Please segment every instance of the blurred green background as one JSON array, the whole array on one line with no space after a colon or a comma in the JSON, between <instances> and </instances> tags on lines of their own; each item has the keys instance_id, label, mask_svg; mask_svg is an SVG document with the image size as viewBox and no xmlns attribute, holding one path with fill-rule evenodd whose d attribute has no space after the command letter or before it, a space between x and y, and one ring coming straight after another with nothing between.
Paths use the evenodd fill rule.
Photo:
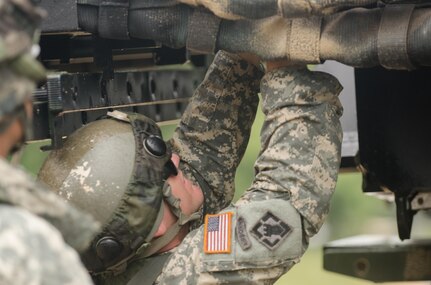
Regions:
<instances>
[{"instance_id":1,"label":"blurred green background","mask_svg":"<svg viewBox=\"0 0 431 285\"><path fill-rule=\"evenodd\" d=\"M322 245L329 241L361 234L373 234L396 235L397 231L394 205L384 201L365 195L361 191L362 178L359 172L352 171L340 174L336 191L333 197L330 213L326 223L318 234L311 239L310 247L302 259L301 262L279 280L276 285L294 284L299 285L348 285L373 284L372 282L364 281L324 271L322 265ZM238 170L236 177L237 191L235 199L250 185L254 175L253 164L259 150L259 132L264 116L259 112L253 127L251 140L245 156ZM40 146L48 142L38 142L26 147L22 160L23 166L35 175L40 167L47 154L40 151ZM426 217L419 215L414 221L413 236L430 235L426 226L422 226L426 221ZM163 126L164 137L169 138L176 126ZM427 282L417 282L415 283L394 283L397 284L431 284Z\"/></svg>"}]
</instances>

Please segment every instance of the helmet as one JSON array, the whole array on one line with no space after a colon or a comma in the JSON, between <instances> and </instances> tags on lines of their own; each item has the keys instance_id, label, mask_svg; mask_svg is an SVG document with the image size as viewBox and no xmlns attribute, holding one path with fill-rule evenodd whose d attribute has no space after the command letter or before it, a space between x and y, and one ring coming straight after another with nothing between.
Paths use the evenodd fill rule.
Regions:
<instances>
[{"instance_id":1,"label":"helmet","mask_svg":"<svg viewBox=\"0 0 431 285\"><path fill-rule=\"evenodd\" d=\"M52 151L39 172L39 179L60 195L80 209L89 212L103 225L103 229L94 239L91 246L82 256L83 262L91 273L122 270L128 260L151 245L151 241L163 215L164 180L170 175L176 175L176 169L171 160L171 152L162 139L159 127L150 119L142 115L115 111L107 114L109 117L91 123L79 129L66 139L61 149Z\"/></svg>"},{"instance_id":2,"label":"helmet","mask_svg":"<svg viewBox=\"0 0 431 285\"><path fill-rule=\"evenodd\" d=\"M43 66L31 54L32 49L37 50L33 43L37 40L37 29L44 15L44 11L34 6L32 2L28 0L0 0L0 75L2 79L0 82L0 132L7 128L15 115L23 113L23 110L16 109L22 106L24 101L30 98L36 82L44 79L46 75Z\"/></svg>"}]
</instances>

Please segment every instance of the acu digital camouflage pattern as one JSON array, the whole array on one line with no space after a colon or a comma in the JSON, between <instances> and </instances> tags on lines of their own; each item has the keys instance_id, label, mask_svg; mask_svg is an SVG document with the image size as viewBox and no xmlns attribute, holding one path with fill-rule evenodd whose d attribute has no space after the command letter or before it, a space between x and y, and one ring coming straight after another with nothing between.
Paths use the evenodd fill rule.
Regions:
<instances>
[{"instance_id":1,"label":"acu digital camouflage pattern","mask_svg":"<svg viewBox=\"0 0 431 285\"><path fill-rule=\"evenodd\" d=\"M343 90L338 81L331 75L321 72L312 72L307 69L284 68L266 74L261 83L262 109L266 117L261 134L261 142L262 150L255 164L256 176L249 192L244 195L239 202L259 199L260 193L265 190L265 196L277 198L280 193L287 193L290 201L304 219L305 231L308 236L313 236L320 228L328 212L330 199L335 189L341 157L342 130L339 119L342 114L342 107L337 95Z\"/></svg>"},{"instance_id":2,"label":"acu digital camouflage pattern","mask_svg":"<svg viewBox=\"0 0 431 285\"><path fill-rule=\"evenodd\" d=\"M156 283L157 284L272 284L300 259L308 244L308 239L318 231L327 215L330 199L335 187L340 161L342 134L339 118L342 113L342 108L337 96L342 88L335 78L325 73L310 72L306 69L283 68L266 74L261 81L262 107L266 117L261 134L262 149L255 165L256 177L252 185L239 201L225 210L234 212L234 225L240 217L246 224L246 233L252 244L251 249L241 249L239 237L233 237L233 249L231 254L208 255L203 253L203 227L190 233L169 259ZM248 138L248 131L252 121L252 117L237 128L230 124L234 122L223 118L237 117L233 114L254 113L256 105L231 105L230 109L219 103L226 96L232 98L233 102L252 101L251 97L257 97L257 77L241 77L243 62L231 58L226 54L220 53L202 85L199 88L173 140L176 150L194 148L198 131L206 130L206 152L196 149L185 155L185 160L204 171L211 168L214 160L220 160L227 157L242 157L242 152L232 148L225 148L218 134L229 133L234 137ZM273 250L263 246L251 234L258 220L271 212L279 219L289 225L293 231L283 240L281 239ZM231 189L216 184L213 191L222 197L223 190L228 189L221 203L207 198L206 202L214 209L216 204L222 206L231 199ZM215 177L221 177L221 181L233 182L225 172L230 171L233 176L235 168L226 168L204 177L211 181ZM235 141L240 151L247 140ZM200 109L202 104L214 112L208 112ZM215 102L205 105L205 101L213 98ZM234 78L232 86L228 78ZM246 86L256 86L254 90ZM200 104L195 104L196 100L201 100ZM186 140L189 133L196 136L191 136Z\"/></svg>"},{"instance_id":3,"label":"acu digital camouflage pattern","mask_svg":"<svg viewBox=\"0 0 431 285\"><path fill-rule=\"evenodd\" d=\"M182 117L181 121L169 143L173 153L178 153L181 159L180 166L185 174L193 180L196 173L201 174L208 187L203 187L205 199L204 205L206 214L216 213L229 205L233 198L235 191L235 172L245 152L250 136L251 127L254 121L259 101L258 95L260 79L263 73L235 55L220 52L210 67L203 82L197 89Z\"/></svg>"},{"instance_id":4,"label":"acu digital camouflage pattern","mask_svg":"<svg viewBox=\"0 0 431 285\"><path fill-rule=\"evenodd\" d=\"M2 204L0 207L0 223L1 227L0 236L0 261L2 265L0 269L0 284L29 285L55 285L64 284L71 285L92 284L91 280L79 261L79 257L74 250L64 244L63 239L56 229L47 223L42 219L21 208Z\"/></svg>"},{"instance_id":5,"label":"acu digital camouflage pattern","mask_svg":"<svg viewBox=\"0 0 431 285\"><path fill-rule=\"evenodd\" d=\"M80 250L85 249L98 228L94 221L88 216L83 214L72 208L54 194L42 188L31 178L22 171L10 165L4 160L0 158L0 213L0 223L1 227L0 236L0 259L3 265L0 271L0 284L50 284L54 285L61 284L91 284L90 280L77 255L71 247ZM70 246L66 245L64 239Z\"/></svg>"},{"instance_id":6,"label":"acu digital camouflage pattern","mask_svg":"<svg viewBox=\"0 0 431 285\"><path fill-rule=\"evenodd\" d=\"M64 239L70 246L79 251L86 249L90 242L93 236L99 228L98 224L88 215L77 210L53 193L47 190L37 183L29 176L21 170L10 165L6 161L1 159L0 162L0 173L2 174L0 180L0 203L12 205L22 208L46 220L60 231Z\"/></svg>"}]
</instances>

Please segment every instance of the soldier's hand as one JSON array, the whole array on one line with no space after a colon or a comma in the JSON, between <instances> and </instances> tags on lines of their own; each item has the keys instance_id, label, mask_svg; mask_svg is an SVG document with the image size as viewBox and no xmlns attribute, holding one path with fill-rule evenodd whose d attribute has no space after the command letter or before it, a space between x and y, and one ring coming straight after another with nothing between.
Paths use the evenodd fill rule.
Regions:
<instances>
[{"instance_id":1,"label":"soldier's hand","mask_svg":"<svg viewBox=\"0 0 431 285\"><path fill-rule=\"evenodd\" d=\"M268 61L262 61L261 58L254 54L250 53L242 53L238 54L241 58L261 69L264 69L265 73L279 68L286 67L303 68L307 65L301 64L294 62L291 61L286 58Z\"/></svg>"},{"instance_id":2,"label":"soldier's hand","mask_svg":"<svg viewBox=\"0 0 431 285\"><path fill-rule=\"evenodd\" d=\"M239 53L238 55L244 60L251 64L252 64L257 67L260 68L261 60L258 56L252 53Z\"/></svg>"},{"instance_id":3,"label":"soldier's hand","mask_svg":"<svg viewBox=\"0 0 431 285\"><path fill-rule=\"evenodd\" d=\"M279 60L267 61L265 64L265 68L266 72L272 71L272 70L284 67L288 67L303 68L307 65L303 64L301 64L294 62L293 62L287 59L277 59Z\"/></svg>"}]
</instances>

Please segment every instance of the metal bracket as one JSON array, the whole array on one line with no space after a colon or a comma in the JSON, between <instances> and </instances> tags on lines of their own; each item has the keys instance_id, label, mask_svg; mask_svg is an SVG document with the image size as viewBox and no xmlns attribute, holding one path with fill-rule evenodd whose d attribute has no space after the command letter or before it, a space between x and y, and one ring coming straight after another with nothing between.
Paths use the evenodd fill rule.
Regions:
<instances>
[{"instance_id":1,"label":"metal bracket","mask_svg":"<svg viewBox=\"0 0 431 285\"><path fill-rule=\"evenodd\" d=\"M63 138L82 126L107 115L107 112L115 109L143 114L158 122L174 120L179 119L184 111L194 90L203 79L206 68L195 68L186 70L173 70L137 72L114 72L113 78L109 80L105 79L102 73L62 73L51 75L48 80L46 85L34 91L34 110L35 140L52 138L52 144L48 149L61 147Z\"/></svg>"},{"instance_id":2,"label":"metal bracket","mask_svg":"<svg viewBox=\"0 0 431 285\"><path fill-rule=\"evenodd\" d=\"M411 210L411 198L409 197L399 195L395 193L395 200L397 217L398 233L401 240L409 239L411 234L411 230L413 221L413 218L417 211Z\"/></svg>"},{"instance_id":3,"label":"metal bracket","mask_svg":"<svg viewBox=\"0 0 431 285\"><path fill-rule=\"evenodd\" d=\"M431 240L413 240L401 242L396 237L376 236L358 236L331 242L324 246L324 260L323 265L325 270L376 282L414 281L427 280L431 280Z\"/></svg>"},{"instance_id":4,"label":"metal bracket","mask_svg":"<svg viewBox=\"0 0 431 285\"><path fill-rule=\"evenodd\" d=\"M431 209L431 193L429 192L420 192L422 193L418 193L414 198L411 203L411 208L414 210L418 210Z\"/></svg>"}]
</instances>

